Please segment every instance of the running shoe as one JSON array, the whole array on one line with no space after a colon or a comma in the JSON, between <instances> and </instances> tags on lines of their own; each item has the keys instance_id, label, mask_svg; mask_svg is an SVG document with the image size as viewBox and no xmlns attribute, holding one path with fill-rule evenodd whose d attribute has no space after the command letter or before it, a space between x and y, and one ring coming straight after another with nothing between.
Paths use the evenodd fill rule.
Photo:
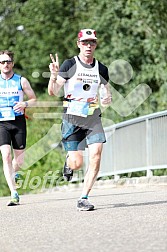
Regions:
<instances>
[{"instance_id":1,"label":"running shoe","mask_svg":"<svg viewBox=\"0 0 167 252\"><path fill-rule=\"evenodd\" d=\"M94 209L94 205L91 204L88 199L79 199L77 203L77 209L80 211L90 211Z\"/></svg>"},{"instance_id":2,"label":"running shoe","mask_svg":"<svg viewBox=\"0 0 167 252\"><path fill-rule=\"evenodd\" d=\"M71 181L73 176L73 170L69 167L67 165L67 160L68 156L67 154L66 159L63 169L63 176L66 181Z\"/></svg>"},{"instance_id":3,"label":"running shoe","mask_svg":"<svg viewBox=\"0 0 167 252\"><path fill-rule=\"evenodd\" d=\"M17 194L15 194L11 199L9 203L8 202L7 206L14 206L19 205L19 195Z\"/></svg>"}]
</instances>

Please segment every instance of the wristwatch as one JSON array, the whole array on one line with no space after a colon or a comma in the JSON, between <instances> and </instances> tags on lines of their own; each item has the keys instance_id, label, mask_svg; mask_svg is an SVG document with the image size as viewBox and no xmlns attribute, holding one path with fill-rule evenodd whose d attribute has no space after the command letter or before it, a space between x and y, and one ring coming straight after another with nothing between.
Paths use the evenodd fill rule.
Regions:
<instances>
[{"instance_id":1,"label":"wristwatch","mask_svg":"<svg viewBox=\"0 0 167 252\"><path fill-rule=\"evenodd\" d=\"M28 107L28 103L29 102L25 101L25 107Z\"/></svg>"}]
</instances>

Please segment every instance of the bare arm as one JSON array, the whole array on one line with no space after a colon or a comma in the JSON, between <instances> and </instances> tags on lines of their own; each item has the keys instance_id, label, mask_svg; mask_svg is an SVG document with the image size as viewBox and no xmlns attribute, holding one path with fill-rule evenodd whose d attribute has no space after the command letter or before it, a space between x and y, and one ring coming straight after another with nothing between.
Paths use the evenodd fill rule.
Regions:
<instances>
[{"instance_id":1,"label":"bare arm","mask_svg":"<svg viewBox=\"0 0 167 252\"><path fill-rule=\"evenodd\" d=\"M19 112L23 111L26 107L30 107L34 105L36 100L36 96L29 82L26 78L22 77L21 78L21 83L24 94L26 95L28 99L25 101L20 102L16 102L16 105L14 107L15 112Z\"/></svg>"},{"instance_id":2,"label":"bare arm","mask_svg":"<svg viewBox=\"0 0 167 252\"><path fill-rule=\"evenodd\" d=\"M112 96L110 88L110 84L108 82L104 87L106 88L107 92L107 96L101 100L101 105L104 106L110 105L112 101Z\"/></svg>"},{"instance_id":3,"label":"bare arm","mask_svg":"<svg viewBox=\"0 0 167 252\"><path fill-rule=\"evenodd\" d=\"M52 54L50 54L50 57L52 61L53 62L49 64L49 68L51 73L49 82L48 87L48 91L49 95L56 95L54 96L58 95L59 91L64 84L65 83L65 79L64 79L60 76L58 75L59 67L59 63L58 56L59 55L55 54L55 60Z\"/></svg>"}]
</instances>

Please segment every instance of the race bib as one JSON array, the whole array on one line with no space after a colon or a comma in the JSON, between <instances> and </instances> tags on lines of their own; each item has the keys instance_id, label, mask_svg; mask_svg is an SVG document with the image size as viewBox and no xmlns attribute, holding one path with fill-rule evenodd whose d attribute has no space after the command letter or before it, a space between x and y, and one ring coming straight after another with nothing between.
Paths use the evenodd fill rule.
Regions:
<instances>
[{"instance_id":1,"label":"race bib","mask_svg":"<svg viewBox=\"0 0 167 252\"><path fill-rule=\"evenodd\" d=\"M15 115L13 110L12 107L3 107L5 108L0 108L0 121L2 121L15 120Z\"/></svg>"},{"instance_id":2,"label":"race bib","mask_svg":"<svg viewBox=\"0 0 167 252\"><path fill-rule=\"evenodd\" d=\"M75 100L73 101L72 99L72 101L68 103L67 114L78 115L76 116L86 117L88 116L89 104L88 102L75 101Z\"/></svg>"}]
</instances>

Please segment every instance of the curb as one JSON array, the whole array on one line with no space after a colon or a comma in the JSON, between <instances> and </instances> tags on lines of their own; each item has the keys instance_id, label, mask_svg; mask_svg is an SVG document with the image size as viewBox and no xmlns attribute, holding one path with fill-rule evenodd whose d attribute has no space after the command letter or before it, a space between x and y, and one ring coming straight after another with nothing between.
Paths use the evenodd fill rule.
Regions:
<instances>
[{"instance_id":1,"label":"curb","mask_svg":"<svg viewBox=\"0 0 167 252\"><path fill-rule=\"evenodd\" d=\"M96 181L95 186L110 186L114 187L123 186L130 186L147 185L163 185L167 186L167 176L154 176L150 177L143 177L125 178L121 178L117 180L112 179L110 180L102 180Z\"/></svg>"},{"instance_id":2,"label":"curb","mask_svg":"<svg viewBox=\"0 0 167 252\"><path fill-rule=\"evenodd\" d=\"M125 178L121 178L117 180L111 179L106 179L97 180L94 185L93 188L97 189L104 188L109 188L128 187L147 186L167 186L167 176L153 176L149 178L147 177L143 177ZM61 186L57 188L54 188L54 190L61 191L65 191L69 190L73 191L84 188L83 187L83 183L71 183L71 182L67 185Z\"/></svg>"}]
</instances>

